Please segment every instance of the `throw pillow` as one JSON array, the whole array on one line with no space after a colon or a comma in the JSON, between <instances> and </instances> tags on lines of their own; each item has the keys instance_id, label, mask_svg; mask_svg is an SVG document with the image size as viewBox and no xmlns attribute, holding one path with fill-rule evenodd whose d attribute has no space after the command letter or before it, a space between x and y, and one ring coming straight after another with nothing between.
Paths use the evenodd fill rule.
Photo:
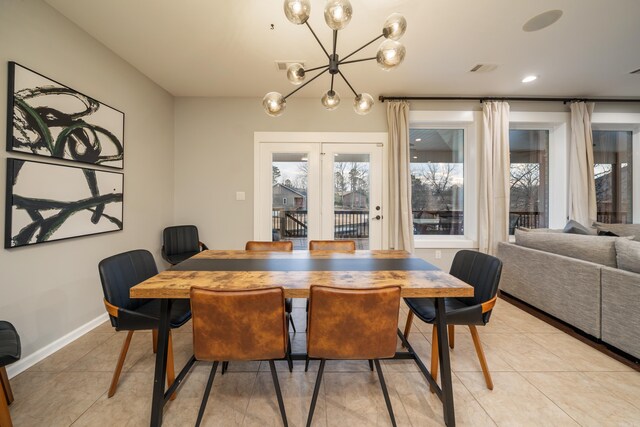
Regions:
<instances>
[{"instance_id":1,"label":"throw pillow","mask_svg":"<svg viewBox=\"0 0 640 427\"><path fill-rule=\"evenodd\" d=\"M587 235L595 235L595 231L592 229L590 229L574 220L569 220L563 230L564 233L576 234Z\"/></svg>"},{"instance_id":2,"label":"throw pillow","mask_svg":"<svg viewBox=\"0 0 640 427\"><path fill-rule=\"evenodd\" d=\"M633 272L640 273L640 242L633 241L625 238L620 238L615 241L617 265L619 269Z\"/></svg>"},{"instance_id":3,"label":"throw pillow","mask_svg":"<svg viewBox=\"0 0 640 427\"><path fill-rule=\"evenodd\" d=\"M609 231L618 235L619 236L634 236L634 240L640 241L640 224L622 224L624 223L609 224L594 222L593 225L595 227L600 231Z\"/></svg>"},{"instance_id":4,"label":"throw pillow","mask_svg":"<svg viewBox=\"0 0 640 427\"><path fill-rule=\"evenodd\" d=\"M598 236L604 236L617 237L621 237L616 234L610 231L598 230Z\"/></svg>"}]
</instances>

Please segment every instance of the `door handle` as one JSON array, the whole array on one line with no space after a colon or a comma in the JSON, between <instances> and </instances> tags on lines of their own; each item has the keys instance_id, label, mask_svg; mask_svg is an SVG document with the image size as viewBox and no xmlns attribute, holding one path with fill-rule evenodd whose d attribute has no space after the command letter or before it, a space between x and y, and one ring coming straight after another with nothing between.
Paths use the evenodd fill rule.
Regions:
<instances>
[{"instance_id":1,"label":"door handle","mask_svg":"<svg viewBox=\"0 0 640 427\"><path fill-rule=\"evenodd\" d=\"M382 218L382 216L381 215L377 215L374 217L370 219L375 220L381 220Z\"/></svg>"}]
</instances>

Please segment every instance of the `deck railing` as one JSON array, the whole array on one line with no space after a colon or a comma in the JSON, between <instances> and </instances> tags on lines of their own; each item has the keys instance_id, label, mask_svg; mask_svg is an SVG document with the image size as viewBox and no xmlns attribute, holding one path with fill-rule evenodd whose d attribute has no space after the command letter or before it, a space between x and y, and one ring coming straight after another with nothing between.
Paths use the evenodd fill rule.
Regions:
<instances>
[{"instance_id":1,"label":"deck railing","mask_svg":"<svg viewBox=\"0 0 640 427\"><path fill-rule=\"evenodd\" d=\"M272 212L272 229L274 238L283 238L307 237L307 226L308 214L307 210L292 210L274 209ZM334 234L337 239L351 238L356 239L369 237L369 212L360 210L334 210L334 218L335 230Z\"/></svg>"}]
</instances>

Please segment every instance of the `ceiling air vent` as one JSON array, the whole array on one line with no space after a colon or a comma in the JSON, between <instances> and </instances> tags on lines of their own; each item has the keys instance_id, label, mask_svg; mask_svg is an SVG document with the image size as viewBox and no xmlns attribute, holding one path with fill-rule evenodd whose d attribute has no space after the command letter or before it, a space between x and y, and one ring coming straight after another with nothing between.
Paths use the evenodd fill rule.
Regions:
<instances>
[{"instance_id":1,"label":"ceiling air vent","mask_svg":"<svg viewBox=\"0 0 640 427\"><path fill-rule=\"evenodd\" d=\"M468 71L471 72L478 73L483 72L490 72L496 69L498 65L492 64L477 64Z\"/></svg>"},{"instance_id":2,"label":"ceiling air vent","mask_svg":"<svg viewBox=\"0 0 640 427\"><path fill-rule=\"evenodd\" d=\"M637 69L633 71L630 72L630 74L640 74L640 68L638 69Z\"/></svg>"},{"instance_id":3,"label":"ceiling air vent","mask_svg":"<svg viewBox=\"0 0 640 427\"><path fill-rule=\"evenodd\" d=\"M304 61L298 60L276 60L275 63L278 71L286 71L291 64L296 63L300 63L304 67L305 64Z\"/></svg>"}]
</instances>

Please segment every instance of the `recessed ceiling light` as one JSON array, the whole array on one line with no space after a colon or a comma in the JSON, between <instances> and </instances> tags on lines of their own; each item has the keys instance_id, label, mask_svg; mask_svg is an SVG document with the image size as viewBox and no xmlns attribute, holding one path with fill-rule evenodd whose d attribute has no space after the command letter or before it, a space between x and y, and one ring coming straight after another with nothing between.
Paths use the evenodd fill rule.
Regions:
<instances>
[{"instance_id":1,"label":"recessed ceiling light","mask_svg":"<svg viewBox=\"0 0 640 427\"><path fill-rule=\"evenodd\" d=\"M307 157L303 157L302 156L301 161L308 161L308 158Z\"/></svg>"},{"instance_id":2,"label":"recessed ceiling light","mask_svg":"<svg viewBox=\"0 0 640 427\"><path fill-rule=\"evenodd\" d=\"M419 157L417 156L413 156L413 159L417 159Z\"/></svg>"},{"instance_id":3,"label":"recessed ceiling light","mask_svg":"<svg viewBox=\"0 0 640 427\"><path fill-rule=\"evenodd\" d=\"M527 32L531 32L538 31L547 27L553 24L559 20L563 14L563 10L550 10L535 16L527 21L522 27L523 31Z\"/></svg>"},{"instance_id":4,"label":"recessed ceiling light","mask_svg":"<svg viewBox=\"0 0 640 427\"><path fill-rule=\"evenodd\" d=\"M535 81L537 78L538 77L534 75L530 75L528 76L527 76L522 79L522 83L529 83Z\"/></svg>"},{"instance_id":5,"label":"recessed ceiling light","mask_svg":"<svg viewBox=\"0 0 640 427\"><path fill-rule=\"evenodd\" d=\"M421 138L417 138L416 137L415 142L420 142L423 140Z\"/></svg>"}]
</instances>

